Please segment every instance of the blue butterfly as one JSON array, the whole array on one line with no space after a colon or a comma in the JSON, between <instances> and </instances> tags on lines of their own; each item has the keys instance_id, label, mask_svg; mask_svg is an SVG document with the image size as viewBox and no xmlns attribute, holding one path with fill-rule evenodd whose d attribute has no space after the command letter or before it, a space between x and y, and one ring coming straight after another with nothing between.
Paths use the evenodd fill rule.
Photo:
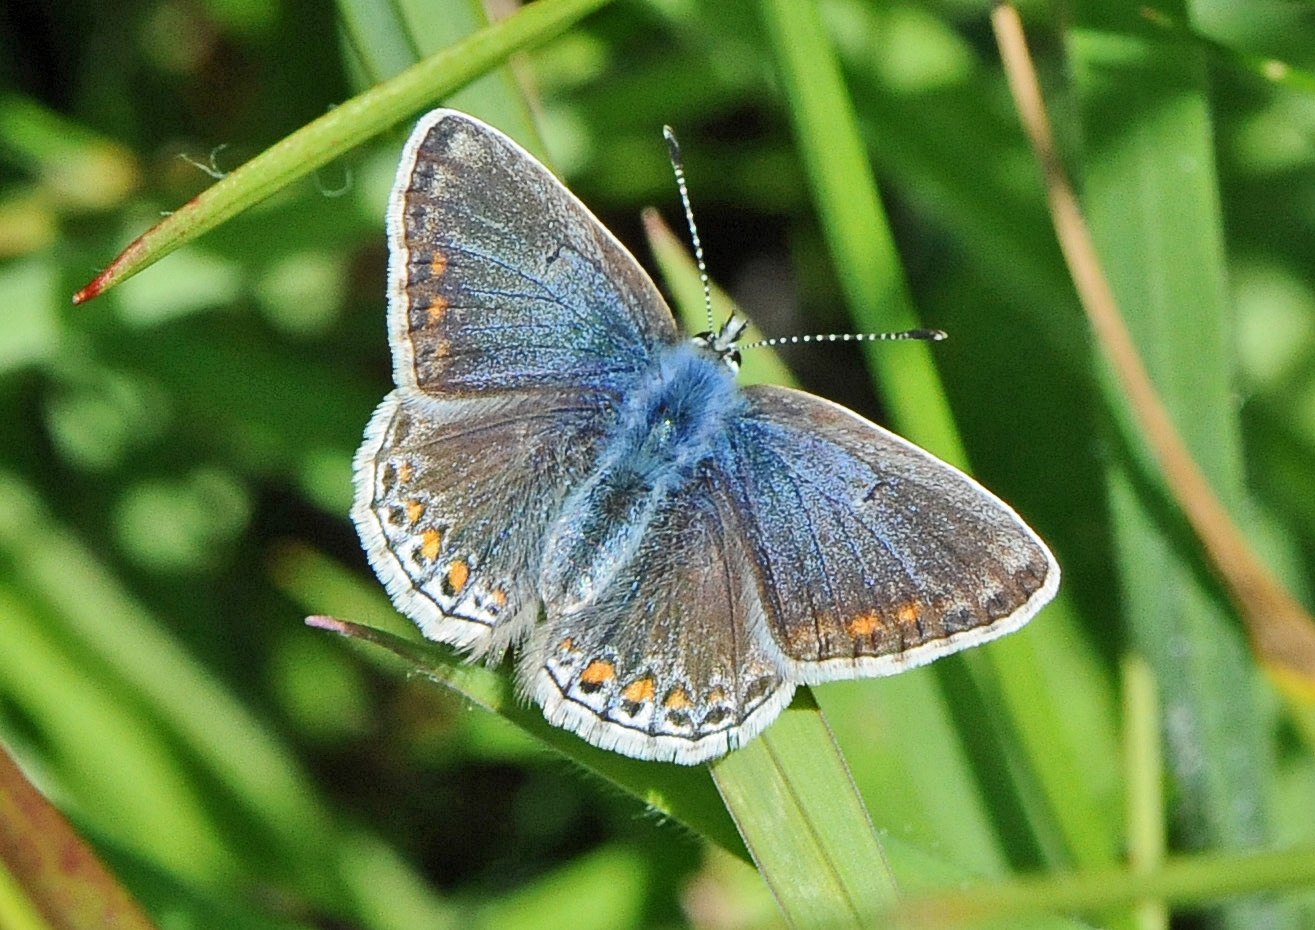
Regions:
<instances>
[{"instance_id":1,"label":"blue butterfly","mask_svg":"<svg viewBox=\"0 0 1315 930\"><path fill-rule=\"evenodd\" d=\"M551 721L595 744L633 757L693 764L720 756L756 736L781 712L799 684L892 674L1018 629L1053 597L1060 571L1048 548L1010 508L965 475L843 407L794 389L736 384L738 318L715 333L683 337L657 289L632 256L556 178L507 136L466 114L437 109L422 119L405 147L389 206L389 334L397 388L377 408L356 459L354 519L371 562L395 603L429 638L492 661L517 648L519 685Z\"/></svg>"}]
</instances>

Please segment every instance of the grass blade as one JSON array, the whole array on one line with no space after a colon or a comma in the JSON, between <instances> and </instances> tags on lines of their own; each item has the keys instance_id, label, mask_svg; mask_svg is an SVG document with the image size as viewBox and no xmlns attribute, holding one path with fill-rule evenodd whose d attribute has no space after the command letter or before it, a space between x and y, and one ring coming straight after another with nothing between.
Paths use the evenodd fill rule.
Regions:
<instances>
[{"instance_id":1,"label":"grass blade","mask_svg":"<svg viewBox=\"0 0 1315 930\"><path fill-rule=\"evenodd\" d=\"M894 903L898 891L869 817L843 759L809 691L802 688L791 707L758 740L712 764L713 777L759 870L787 919L793 926L866 927L866 916Z\"/></svg>"},{"instance_id":2,"label":"grass blade","mask_svg":"<svg viewBox=\"0 0 1315 930\"><path fill-rule=\"evenodd\" d=\"M474 704L506 718L542 743L641 801L654 813L681 823L733 853L747 858L747 854L704 768L642 762L591 746L572 734L548 724L538 709L516 698L509 675L481 664L468 664L448 648L418 640L418 633L394 611L382 596L321 555L308 549L285 550L274 570L277 584L315 616L310 625L384 648L402 660L407 668L457 693ZM366 625L333 619L336 615L360 618Z\"/></svg>"},{"instance_id":3,"label":"grass blade","mask_svg":"<svg viewBox=\"0 0 1315 930\"><path fill-rule=\"evenodd\" d=\"M132 242L104 271L74 295L74 303L84 303L292 182L471 81L515 52L546 42L611 0L544 0L430 57L339 106L290 135L228 175Z\"/></svg>"},{"instance_id":4,"label":"grass blade","mask_svg":"<svg viewBox=\"0 0 1315 930\"><path fill-rule=\"evenodd\" d=\"M978 925L990 921L992 925L1017 926L1018 919L1048 911L1099 912L1126 908L1148 899L1178 906L1212 904L1229 897L1254 896L1271 891L1288 891L1315 883L1315 851L1309 847L1247 855L1210 854L1177 858L1150 872L1138 873L1114 869L1032 878L912 900L889 916L892 925L904 928L946 928ZM1282 924L1254 923L1252 928Z\"/></svg>"}]
</instances>

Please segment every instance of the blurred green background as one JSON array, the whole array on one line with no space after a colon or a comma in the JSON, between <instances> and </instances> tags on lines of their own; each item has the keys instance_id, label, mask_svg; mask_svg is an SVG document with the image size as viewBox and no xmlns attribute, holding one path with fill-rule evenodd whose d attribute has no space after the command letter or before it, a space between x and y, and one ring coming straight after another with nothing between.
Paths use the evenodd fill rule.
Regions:
<instances>
[{"instance_id":1,"label":"blurred green background","mask_svg":"<svg viewBox=\"0 0 1315 930\"><path fill-rule=\"evenodd\" d=\"M165 927L762 927L780 919L756 875L742 861L663 819L499 717L302 623L317 611L400 629L348 524L351 455L391 376L384 330L384 207L407 122L301 180L85 306L69 299L136 236L250 157L477 22L466 0L384 3L293 0L5 0L0 5L0 739ZM932 352L974 472L1050 540L1065 570L1062 598L1015 638L898 678L817 689L878 829L980 878L1118 862L1129 843L1120 657L1144 656L1161 691L1163 818L1171 850L1260 849L1315 841L1315 730L1280 700L1249 654L1244 633L1146 458L1094 349L1054 243L1037 171L1017 126L983 4L826 0L818 5L876 176L920 321L952 334ZM1308 3L1203 3L1165 8L1219 44L1146 24L1133 3L1024 8L1059 131L1133 332L1206 470L1267 561L1307 604L1315 568L1315 10ZM828 231L811 194L808 152L829 142L801 131L764 1L620 0L451 100L519 136L533 114L549 162L649 268L639 211L650 204L683 228L660 126L678 129L711 273L769 335L855 330ZM786 351L799 381L884 423L891 404L851 346ZM1178 926L1294 927L1315 925L1309 894L1179 914ZM1271 56L1292 68L1275 81L1256 59ZM1009 676L1019 654L1041 675Z\"/></svg>"}]
</instances>

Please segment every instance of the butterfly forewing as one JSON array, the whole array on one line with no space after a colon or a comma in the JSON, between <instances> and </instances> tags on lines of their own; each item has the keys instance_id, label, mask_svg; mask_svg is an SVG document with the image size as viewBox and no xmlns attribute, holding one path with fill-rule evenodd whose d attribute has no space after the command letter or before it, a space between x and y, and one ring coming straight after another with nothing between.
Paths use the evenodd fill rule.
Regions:
<instances>
[{"instance_id":1,"label":"butterfly forewing","mask_svg":"<svg viewBox=\"0 0 1315 930\"><path fill-rule=\"evenodd\" d=\"M389 214L391 299L389 325L397 385L440 395L488 395L495 392L612 385L618 377L642 368L655 347L677 339L673 318L649 278L630 255L563 185L518 145L489 126L456 111L437 110L422 119L403 152Z\"/></svg>"},{"instance_id":2,"label":"butterfly forewing","mask_svg":"<svg viewBox=\"0 0 1315 930\"><path fill-rule=\"evenodd\" d=\"M751 564L766 611L768 630L791 677L804 682L889 674L1016 630L1053 596L1060 573L1049 551L1012 510L964 474L844 408L803 392L772 386L746 388L749 407L730 429L726 486L752 550Z\"/></svg>"}]
</instances>

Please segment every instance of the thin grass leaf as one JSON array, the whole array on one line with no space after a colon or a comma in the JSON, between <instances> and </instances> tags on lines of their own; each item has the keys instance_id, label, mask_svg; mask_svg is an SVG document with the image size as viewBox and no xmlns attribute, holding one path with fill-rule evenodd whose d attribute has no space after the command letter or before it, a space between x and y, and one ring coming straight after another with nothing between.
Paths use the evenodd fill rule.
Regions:
<instances>
[{"instance_id":1,"label":"thin grass leaf","mask_svg":"<svg viewBox=\"0 0 1315 930\"><path fill-rule=\"evenodd\" d=\"M901 270L900 261L859 131L852 101L844 87L834 49L826 35L815 0L760 0L759 6L794 123L795 137L838 277L854 320L860 328L873 331L911 329L920 325ZM889 346L868 346L867 357L880 384L900 387L885 394L894 421L908 438L947 461L962 466L966 461L927 345L910 344L891 352Z\"/></svg>"},{"instance_id":2,"label":"thin grass leaf","mask_svg":"<svg viewBox=\"0 0 1315 930\"><path fill-rule=\"evenodd\" d=\"M759 870L789 923L797 927L867 927L867 916L895 903L897 888L870 819L844 761L808 689L801 689L792 704L769 730L752 743L710 765L714 779Z\"/></svg>"},{"instance_id":3,"label":"thin grass leaf","mask_svg":"<svg viewBox=\"0 0 1315 930\"><path fill-rule=\"evenodd\" d=\"M1196 462L1221 498L1236 506L1243 500L1239 429L1230 399L1234 364L1229 337L1229 307L1205 77L1199 50L1152 35L1135 35L1091 12L1069 36L1088 140L1083 186L1090 225L1114 294L1159 393ZM1167 749L1181 817L1193 827L1184 838L1190 845L1253 846L1265 841L1266 787L1273 772L1272 715L1264 709L1256 666L1218 594L1180 543L1184 528L1165 517L1164 490L1132 413L1121 399L1113 411L1122 443L1109 476L1125 599L1133 619L1129 634L1155 670L1163 695ZM1228 906L1217 915L1222 926L1245 928L1281 920L1279 906L1254 903Z\"/></svg>"},{"instance_id":4,"label":"thin grass leaf","mask_svg":"<svg viewBox=\"0 0 1315 930\"><path fill-rule=\"evenodd\" d=\"M1127 813L1128 857L1130 870L1137 873L1153 872L1164 864L1167 845L1165 807L1163 791L1164 770L1159 728L1160 710L1154 677L1149 665L1139 656L1129 655L1122 662L1124 705L1124 765L1128 796ZM1134 913L1137 930L1168 930L1169 914L1164 900L1145 900L1137 904Z\"/></svg>"},{"instance_id":5,"label":"thin grass leaf","mask_svg":"<svg viewBox=\"0 0 1315 930\"><path fill-rule=\"evenodd\" d=\"M1315 884L1315 849L1298 848L1250 855L1224 854L1185 856L1173 859L1151 872L1141 873L1112 869L1031 878L911 900L883 916L893 927L944 930L955 927L977 927L989 921L992 925L1012 926L1030 915L1055 911L1089 913L1107 912L1127 908L1149 899L1176 906L1213 904L1227 898L1293 890ZM1253 924L1251 928L1280 925L1275 924Z\"/></svg>"},{"instance_id":6,"label":"thin grass leaf","mask_svg":"<svg viewBox=\"0 0 1315 930\"><path fill-rule=\"evenodd\" d=\"M558 36L585 15L607 4L611 0L541 0L511 17L428 58L391 79L341 104L324 116L304 126L231 173L135 240L99 275L74 295L74 304L88 301L183 245L416 112L420 108L447 95L515 53Z\"/></svg>"},{"instance_id":7,"label":"thin grass leaf","mask_svg":"<svg viewBox=\"0 0 1315 930\"><path fill-rule=\"evenodd\" d=\"M485 710L500 715L547 746L641 801L655 813L685 825L731 852L747 859L747 853L704 768L645 762L593 747L569 732L548 724L539 709L516 697L509 674L484 665L467 663L451 649L417 639L418 635L380 595L318 553L303 549L287 549L281 556L274 575L278 584L312 614L311 625L384 648L402 660L407 668L451 690ZM364 620L364 625L334 618L347 615Z\"/></svg>"}]
</instances>

